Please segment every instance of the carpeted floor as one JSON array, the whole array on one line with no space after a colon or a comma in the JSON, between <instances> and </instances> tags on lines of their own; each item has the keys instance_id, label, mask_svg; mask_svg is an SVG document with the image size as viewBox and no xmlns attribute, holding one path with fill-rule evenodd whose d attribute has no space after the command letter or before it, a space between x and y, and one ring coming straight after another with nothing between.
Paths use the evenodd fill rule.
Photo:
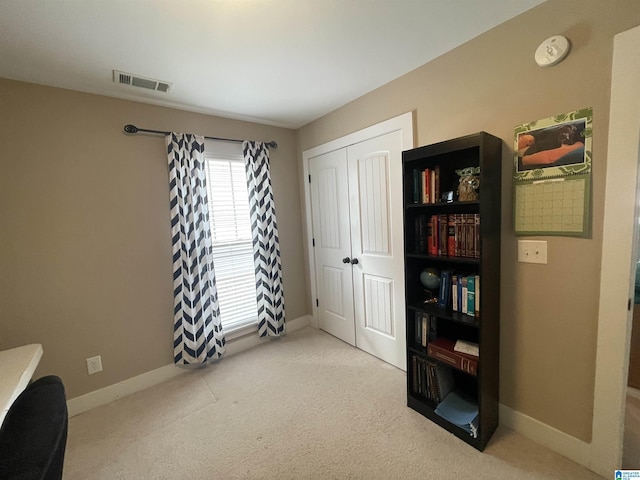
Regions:
<instances>
[{"instance_id":1,"label":"carpeted floor","mask_svg":"<svg viewBox=\"0 0 640 480\"><path fill-rule=\"evenodd\" d=\"M231 480L236 479L502 479L587 480L601 477L510 430L500 427L482 454L405 406L405 373L320 331L307 328L248 351L229 357L204 369L184 374L167 382L70 419L64 480L111 479Z\"/></svg>"},{"instance_id":2,"label":"carpeted floor","mask_svg":"<svg viewBox=\"0 0 640 480\"><path fill-rule=\"evenodd\" d=\"M623 455L622 468L627 469L636 469L640 468L640 391L629 387L626 397L625 414L625 427L623 444L624 446Z\"/></svg>"}]
</instances>

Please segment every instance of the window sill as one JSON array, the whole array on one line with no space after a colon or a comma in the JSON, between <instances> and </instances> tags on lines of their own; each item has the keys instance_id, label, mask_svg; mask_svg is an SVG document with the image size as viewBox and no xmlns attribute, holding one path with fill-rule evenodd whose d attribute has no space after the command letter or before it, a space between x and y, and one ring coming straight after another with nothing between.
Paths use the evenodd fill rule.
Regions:
<instances>
[{"instance_id":1,"label":"window sill","mask_svg":"<svg viewBox=\"0 0 640 480\"><path fill-rule=\"evenodd\" d=\"M225 340L228 341L238 338L257 331L258 322L256 321L249 324L229 329L224 329Z\"/></svg>"}]
</instances>

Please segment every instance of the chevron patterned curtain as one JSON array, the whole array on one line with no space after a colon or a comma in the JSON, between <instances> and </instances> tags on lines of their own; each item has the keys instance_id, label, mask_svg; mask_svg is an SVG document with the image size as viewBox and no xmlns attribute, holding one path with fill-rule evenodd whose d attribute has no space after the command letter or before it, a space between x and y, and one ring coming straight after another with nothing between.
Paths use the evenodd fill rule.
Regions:
<instances>
[{"instance_id":1,"label":"chevron patterned curtain","mask_svg":"<svg viewBox=\"0 0 640 480\"><path fill-rule=\"evenodd\" d=\"M203 364L224 354L225 341L220 318L212 255L212 244L209 220L204 155L204 137L195 135L172 133L166 137L169 171L174 294L174 363L181 365Z\"/></svg>"},{"instance_id":2,"label":"chevron patterned curtain","mask_svg":"<svg viewBox=\"0 0 640 480\"><path fill-rule=\"evenodd\" d=\"M285 334L285 316L279 243L272 189L270 176L269 155L268 147L262 142L243 141L243 150L246 171L253 242L258 311L258 332L260 337L269 336L279 336Z\"/></svg>"}]
</instances>

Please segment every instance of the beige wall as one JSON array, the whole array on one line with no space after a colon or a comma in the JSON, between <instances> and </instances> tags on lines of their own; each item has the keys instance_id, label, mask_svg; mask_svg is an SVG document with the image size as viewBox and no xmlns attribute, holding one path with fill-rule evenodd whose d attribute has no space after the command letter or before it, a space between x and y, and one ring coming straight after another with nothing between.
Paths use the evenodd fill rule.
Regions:
<instances>
[{"instance_id":1,"label":"beige wall","mask_svg":"<svg viewBox=\"0 0 640 480\"><path fill-rule=\"evenodd\" d=\"M271 151L272 175L282 253L286 314L290 320L306 314L302 244L295 133L290 130L248 123L64 90L0 79L0 276L0 350L28 343L43 343L44 355L36 376L52 373L63 377L69 399L165 365L172 363L172 273L165 144L162 136L126 136L121 131L128 122L144 128L190 132L214 136L278 141L279 148ZM89 377L86 372L85 358L101 354L105 371Z\"/></svg>"},{"instance_id":2,"label":"beige wall","mask_svg":"<svg viewBox=\"0 0 640 480\"><path fill-rule=\"evenodd\" d=\"M590 442L592 426L596 344L609 102L613 36L640 23L640 11L637 0L549 0L541 5L394 81L309 124L298 131L299 159L302 151L408 111L414 111L416 145L423 145L483 130L504 139L503 172L501 350L501 403L582 440ZM548 266L517 264L517 237L513 234L511 177L514 125L589 106L594 108L593 173L593 235L590 240L548 236ZM534 64L533 53L542 40L554 34L564 34L572 41L572 51L564 62L552 68L539 68Z\"/></svg>"}]
</instances>

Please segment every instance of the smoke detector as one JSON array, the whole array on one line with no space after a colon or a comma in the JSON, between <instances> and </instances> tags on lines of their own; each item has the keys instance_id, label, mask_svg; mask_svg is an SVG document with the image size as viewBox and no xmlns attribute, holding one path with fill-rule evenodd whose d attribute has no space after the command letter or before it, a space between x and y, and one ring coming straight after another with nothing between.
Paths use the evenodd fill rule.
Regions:
<instances>
[{"instance_id":1,"label":"smoke detector","mask_svg":"<svg viewBox=\"0 0 640 480\"><path fill-rule=\"evenodd\" d=\"M165 93L169 92L173 85L173 83L149 78L134 74L115 70L113 70L113 79L114 83L124 85L132 86Z\"/></svg>"},{"instance_id":2,"label":"smoke detector","mask_svg":"<svg viewBox=\"0 0 640 480\"><path fill-rule=\"evenodd\" d=\"M535 60L538 66L543 67L547 67L555 65L561 62L567 55L570 49L570 45L569 40L565 37L560 35L556 35L548 38L539 45L534 55Z\"/></svg>"}]
</instances>

